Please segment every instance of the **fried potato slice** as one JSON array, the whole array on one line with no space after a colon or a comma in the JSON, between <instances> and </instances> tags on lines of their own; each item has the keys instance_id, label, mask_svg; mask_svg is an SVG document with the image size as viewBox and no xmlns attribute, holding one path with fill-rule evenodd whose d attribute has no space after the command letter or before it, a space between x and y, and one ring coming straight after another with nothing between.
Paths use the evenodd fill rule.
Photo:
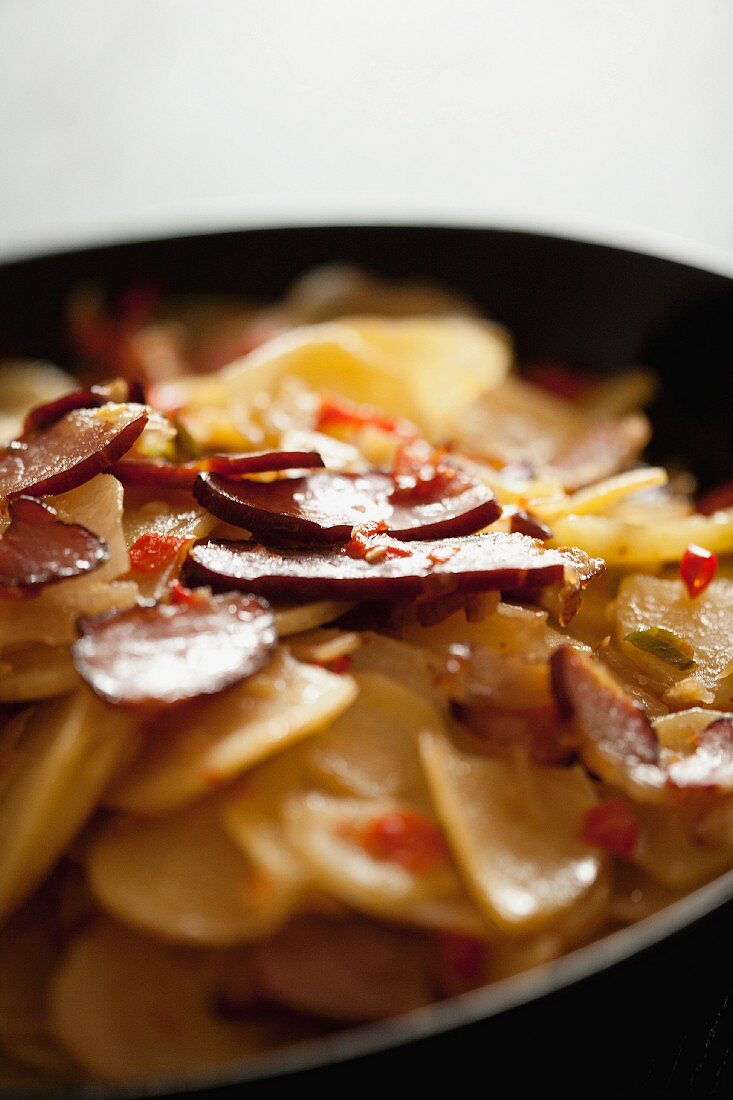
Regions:
<instances>
[{"instance_id":1,"label":"fried potato slice","mask_svg":"<svg viewBox=\"0 0 733 1100\"><path fill-rule=\"evenodd\" d=\"M264 935L277 924L277 913L269 910L266 895L250 875L250 865L222 827L220 802L210 800L164 816L143 819L119 818L106 824L93 843L87 859L90 887L95 897L108 912L121 921L164 940L203 946L226 946Z\"/></svg>"},{"instance_id":2,"label":"fried potato slice","mask_svg":"<svg viewBox=\"0 0 733 1100\"><path fill-rule=\"evenodd\" d=\"M602 873L601 855L579 839L585 812L597 802L592 785L580 768L535 767L524 760L515 764L461 753L446 737L426 734L420 740L422 757L437 813L475 902L498 928L522 934L549 926L582 901Z\"/></svg>"},{"instance_id":3,"label":"fried potato slice","mask_svg":"<svg viewBox=\"0 0 733 1100\"><path fill-rule=\"evenodd\" d=\"M208 699L197 700L162 714L148 732L144 748L128 773L122 777L109 794L108 805L132 813L155 814L169 811L205 795L263 760L325 726L354 700L357 688L349 676L335 675L319 667L299 663L282 646L266 669L237 686Z\"/></svg>"},{"instance_id":4,"label":"fried potato slice","mask_svg":"<svg viewBox=\"0 0 733 1100\"><path fill-rule=\"evenodd\" d=\"M41 643L32 643L0 653L0 702L30 702L70 693L81 684L71 659L69 648L64 646L48 646Z\"/></svg>"},{"instance_id":5,"label":"fried potato slice","mask_svg":"<svg viewBox=\"0 0 733 1100\"><path fill-rule=\"evenodd\" d=\"M73 941L51 982L49 998L50 1027L59 1043L90 1074L105 1081L146 1080L159 1076L183 1077L195 1071L220 1067L258 1052L268 1045L268 1024L261 1022L233 1023L216 1013L216 998L234 961L231 952L195 950L162 944L105 918L84 929Z\"/></svg>"},{"instance_id":6,"label":"fried potato slice","mask_svg":"<svg viewBox=\"0 0 733 1100\"><path fill-rule=\"evenodd\" d=\"M0 793L0 835L4 838L0 849L0 917L8 913L45 875L94 810L106 786L137 746L137 725L130 716L108 708L83 688L73 694L38 705L30 714L26 725L12 747L10 769Z\"/></svg>"}]
</instances>

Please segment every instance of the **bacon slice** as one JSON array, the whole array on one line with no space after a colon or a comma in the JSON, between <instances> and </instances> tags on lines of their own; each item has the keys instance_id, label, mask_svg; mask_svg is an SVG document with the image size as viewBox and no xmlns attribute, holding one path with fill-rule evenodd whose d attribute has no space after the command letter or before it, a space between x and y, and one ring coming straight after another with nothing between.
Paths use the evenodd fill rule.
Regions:
<instances>
[{"instance_id":1,"label":"bacon slice","mask_svg":"<svg viewBox=\"0 0 733 1100\"><path fill-rule=\"evenodd\" d=\"M541 542L523 536L497 532L441 541L427 541L411 544L409 556L384 557L375 561L351 557L338 547L272 548L246 542L210 539L195 543L184 566L185 581L192 585L210 585L219 590L241 589L283 599L314 600L325 598L364 600L392 599L444 595L454 591L470 592L492 590L534 591L545 586L564 583L566 565L582 585L605 569L603 562L576 551L571 556L564 550L546 548Z\"/></svg>"},{"instance_id":2,"label":"bacon slice","mask_svg":"<svg viewBox=\"0 0 733 1100\"><path fill-rule=\"evenodd\" d=\"M100 567L110 556L110 548L104 540L81 525L66 523L59 519L54 509L32 498L18 496L9 503L10 523L0 539L0 595L28 594L47 584L86 574Z\"/></svg>"},{"instance_id":3,"label":"bacon slice","mask_svg":"<svg viewBox=\"0 0 733 1100\"><path fill-rule=\"evenodd\" d=\"M196 499L211 513L262 538L310 543L347 543L353 528L371 521L384 521L393 536L402 540L450 537L472 534L496 520L501 511L490 489L471 480L457 469L448 489L436 498L396 499L394 478L384 473L350 474L327 472L265 484L253 481L229 482L213 474L202 474L194 488Z\"/></svg>"},{"instance_id":4,"label":"bacon slice","mask_svg":"<svg viewBox=\"0 0 733 1100\"><path fill-rule=\"evenodd\" d=\"M97 408L109 402L132 402L144 404L145 400L141 384L121 379L115 379L109 382L66 393L54 400L37 406L30 410L25 419L23 431L24 437L49 427L69 412L85 408Z\"/></svg>"},{"instance_id":5,"label":"bacon slice","mask_svg":"<svg viewBox=\"0 0 733 1100\"><path fill-rule=\"evenodd\" d=\"M712 722L697 735L695 751L691 754L672 761L668 768L669 781L673 786L690 790L708 790L727 793L733 789L733 717L725 716Z\"/></svg>"},{"instance_id":6,"label":"bacon slice","mask_svg":"<svg viewBox=\"0 0 733 1100\"><path fill-rule=\"evenodd\" d=\"M243 475L294 469L315 469L325 466L322 457L316 451L262 451L239 454L212 455L199 460L177 464L161 460L129 459L117 463L112 471L117 478L125 484L147 485L156 487L192 491L198 475L210 470L225 478L239 478Z\"/></svg>"},{"instance_id":7,"label":"bacon slice","mask_svg":"<svg viewBox=\"0 0 733 1100\"><path fill-rule=\"evenodd\" d=\"M268 602L251 595L209 596L200 593L191 603L138 607L110 615L79 620L77 625L82 636L71 649L76 669L99 696L111 703L129 707L152 707L174 704L203 695L214 694L257 672L271 659L277 640L274 616Z\"/></svg>"},{"instance_id":8,"label":"bacon slice","mask_svg":"<svg viewBox=\"0 0 733 1100\"><path fill-rule=\"evenodd\" d=\"M79 486L117 461L130 449L143 430L147 421L147 408L138 404L106 404L98 409L76 409L65 414L51 426L26 439L16 441L8 445L0 456L0 497L7 499L21 494L36 496L61 493Z\"/></svg>"},{"instance_id":9,"label":"bacon slice","mask_svg":"<svg viewBox=\"0 0 733 1100\"><path fill-rule=\"evenodd\" d=\"M657 801L657 792L665 783L664 773L659 765L660 751L657 735L649 719L598 660L569 646L565 646L553 652L550 662L553 689L562 718L574 718L581 756L588 767L603 779L624 789L638 799Z\"/></svg>"}]
</instances>

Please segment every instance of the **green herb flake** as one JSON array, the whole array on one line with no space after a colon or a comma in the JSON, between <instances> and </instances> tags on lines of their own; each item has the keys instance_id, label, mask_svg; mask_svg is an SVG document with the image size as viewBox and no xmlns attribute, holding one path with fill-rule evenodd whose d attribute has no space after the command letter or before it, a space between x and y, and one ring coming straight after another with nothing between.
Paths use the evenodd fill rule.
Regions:
<instances>
[{"instance_id":1,"label":"green herb flake","mask_svg":"<svg viewBox=\"0 0 733 1100\"><path fill-rule=\"evenodd\" d=\"M647 629L632 631L624 637L624 641L628 642L643 651L649 653L668 664L681 670L690 670L696 668L696 663L693 658L694 651L691 645L673 632L663 627L652 627Z\"/></svg>"}]
</instances>

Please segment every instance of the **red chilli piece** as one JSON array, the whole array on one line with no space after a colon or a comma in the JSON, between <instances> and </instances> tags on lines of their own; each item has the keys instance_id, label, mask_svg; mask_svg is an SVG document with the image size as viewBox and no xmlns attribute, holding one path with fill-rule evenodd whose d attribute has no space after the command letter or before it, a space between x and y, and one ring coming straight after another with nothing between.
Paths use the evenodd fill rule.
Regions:
<instances>
[{"instance_id":1,"label":"red chilli piece","mask_svg":"<svg viewBox=\"0 0 733 1100\"><path fill-rule=\"evenodd\" d=\"M510 518L510 531L514 533L519 533L545 542L550 540L553 536L552 530L537 517L530 513L519 508Z\"/></svg>"},{"instance_id":2,"label":"red chilli piece","mask_svg":"<svg viewBox=\"0 0 733 1100\"><path fill-rule=\"evenodd\" d=\"M448 848L443 834L435 824L422 814L409 810L390 812L368 823L361 834L361 845L374 859L394 862L414 873L422 874L435 869L448 855Z\"/></svg>"},{"instance_id":3,"label":"red chilli piece","mask_svg":"<svg viewBox=\"0 0 733 1100\"><path fill-rule=\"evenodd\" d=\"M705 591L715 577L718 565L718 559L717 555L695 544L689 544L680 560L680 576L687 589L691 599L698 597Z\"/></svg>"},{"instance_id":4,"label":"red chilli piece","mask_svg":"<svg viewBox=\"0 0 733 1100\"><path fill-rule=\"evenodd\" d=\"M23 595L30 594L48 584L84 575L101 567L110 557L109 545L103 539L82 526L61 521L54 509L32 498L17 497L9 502L10 523L0 538L0 596Z\"/></svg>"},{"instance_id":5,"label":"red chilli piece","mask_svg":"<svg viewBox=\"0 0 733 1100\"><path fill-rule=\"evenodd\" d=\"M168 534L163 534L153 531L148 531L139 537L132 545L129 550L130 567L132 571L140 573L153 573L163 568L174 560L188 539Z\"/></svg>"},{"instance_id":6,"label":"red chilli piece","mask_svg":"<svg viewBox=\"0 0 733 1100\"><path fill-rule=\"evenodd\" d=\"M586 812L581 832L581 839L587 843L596 846L613 855L626 860L631 859L639 834L639 822L628 805L622 798L610 798L593 807Z\"/></svg>"},{"instance_id":7,"label":"red chilli piece","mask_svg":"<svg viewBox=\"0 0 733 1100\"><path fill-rule=\"evenodd\" d=\"M316 415L315 428L320 431L327 431L334 428L357 430L372 427L408 439L414 438L417 434L417 428L406 420L389 416L373 406L356 404L345 399L323 398Z\"/></svg>"},{"instance_id":8,"label":"red chilli piece","mask_svg":"<svg viewBox=\"0 0 733 1100\"><path fill-rule=\"evenodd\" d=\"M388 535L388 525L383 521L370 522L353 528L349 541L344 548L345 553L350 557L357 559L363 559L371 563L390 557L400 556L407 557L411 555L411 550Z\"/></svg>"},{"instance_id":9,"label":"red chilli piece","mask_svg":"<svg viewBox=\"0 0 733 1100\"><path fill-rule=\"evenodd\" d=\"M390 475L376 471L364 474L348 474L323 471L299 478L288 478L264 484L253 480L227 481L219 475L202 473L196 482L193 493L201 505L220 519L249 531L264 541L347 544L353 529L367 523L383 521L392 537L403 541L450 537L472 534L494 522L502 512L490 489L473 481L460 470L451 481L449 492L438 499L401 501L393 499L394 483Z\"/></svg>"},{"instance_id":10,"label":"red chilli piece","mask_svg":"<svg viewBox=\"0 0 733 1100\"><path fill-rule=\"evenodd\" d=\"M214 694L254 674L269 663L278 640L273 612L267 602L255 596L233 594L206 597L202 594L194 602L160 604L150 607L137 607L117 613L78 620L81 637L72 645L72 656L78 673L100 697L112 704L130 708L154 708L176 704L201 696Z\"/></svg>"},{"instance_id":11,"label":"red chilli piece","mask_svg":"<svg viewBox=\"0 0 733 1100\"><path fill-rule=\"evenodd\" d=\"M564 584L566 566L582 586L604 570L606 564L579 551L550 549L524 536L498 532L464 537L448 543L455 552L446 560L436 560L445 548L443 541L412 542L409 557L386 557L373 563L348 556L341 547L265 547L248 541L207 539L194 544L183 566L183 581L193 586L208 585L220 591L241 590L287 600L353 599L357 601L446 596L454 592L473 592L510 590L535 592L546 586Z\"/></svg>"},{"instance_id":12,"label":"red chilli piece","mask_svg":"<svg viewBox=\"0 0 733 1100\"><path fill-rule=\"evenodd\" d=\"M148 419L145 407L137 404L125 404L118 406L104 406L98 409L76 409L65 414L49 427L29 438L9 443L0 456L0 497L8 499L18 495L40 496L58 494L77 487L114 464L131 448L142 432Z\"/></svg>"}]
</instances>

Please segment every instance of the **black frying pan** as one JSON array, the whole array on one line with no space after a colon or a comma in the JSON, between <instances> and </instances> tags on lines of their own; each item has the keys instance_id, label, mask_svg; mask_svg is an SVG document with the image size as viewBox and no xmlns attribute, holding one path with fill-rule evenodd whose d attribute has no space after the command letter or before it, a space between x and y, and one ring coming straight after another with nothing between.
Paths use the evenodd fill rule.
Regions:
<instances>
[{"instance_id":1,"label":"black frying pan","mask_svg":"<svg viewBox=\"0 0 733 1100\"><path fill-rule=\"evenodd\" d=\"M253 230L121 244L0 264L0 352L66 361L62 310L71 286L90 278L112 289L140 276L157 275L169 291L230 292L276 299L296 276L318 263L347 260L392 277L422 276L462 292L513 332L520 362L556 361L597 373L641 361L657 369L665 386L653 414L655 460L684 459L706 484L733 475L731 376L733 365L733 280L680 263L605 246L527 233L479 229L420 227L338 227ZM91 1097L192 1096L231 1100L236 1096L315 1088L329 1091L356 1088L415 1092L426 1087L507 1095L537 1088L559 1088L590 1095L621 1087L635 1095L732 1095L725 1030L710 1030L707 1019L724 1010L733 979L730 937L733 871L647 921L532 972L394 1021L359 1028L277 1053L218 1077L125 1090L93 1087L63 1095Z\"/></svg>"}]
</instances>

